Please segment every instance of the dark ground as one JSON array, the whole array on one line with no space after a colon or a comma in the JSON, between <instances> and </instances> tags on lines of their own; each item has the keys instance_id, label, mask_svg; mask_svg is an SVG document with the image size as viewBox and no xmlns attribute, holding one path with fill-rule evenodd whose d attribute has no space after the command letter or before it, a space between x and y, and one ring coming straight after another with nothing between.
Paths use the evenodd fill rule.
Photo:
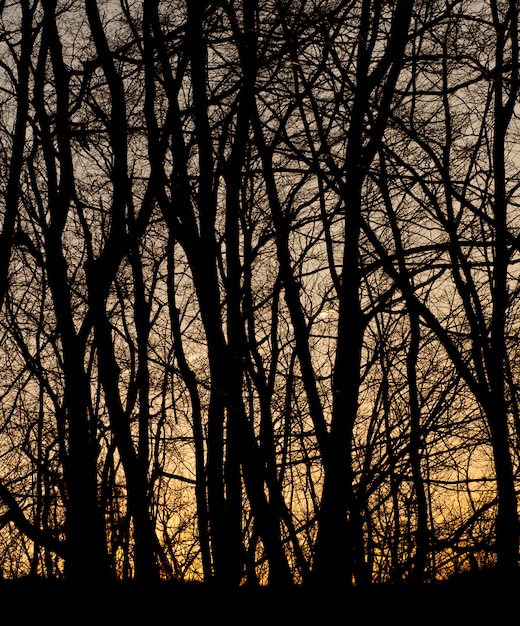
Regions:
<instances>
[{"instance_id":1,"label":"dark ground","mask_svg":"<svg viewBox=\"0 0 520 626\"><path fill-rule=\"evenodd\" d=\"M404 585L397 586L383 585L341 593L307 588L297 588L288 590L256 589L219 590L204 585L167 583L145 586L132 583L118 583L108 586L99 585L77 586L63 582L23 580L0 582L0 604L4 623L18 626L55 624L88 625L120 624L140 626L178 624L193 626L229 624L278 626L307 625L325 626L332 625L412 625L416 626L457 624L461 626L487 624L491 626L520 625L520 579L502 579L487 575L461 577L447 582L418 586Z\"/></svg>"}]
</instances>

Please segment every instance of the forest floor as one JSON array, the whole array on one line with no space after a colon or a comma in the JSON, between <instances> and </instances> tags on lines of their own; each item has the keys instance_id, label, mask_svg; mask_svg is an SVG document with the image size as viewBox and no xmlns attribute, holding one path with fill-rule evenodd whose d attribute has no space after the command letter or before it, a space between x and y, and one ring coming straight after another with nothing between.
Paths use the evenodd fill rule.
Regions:
<instances>
[{"instance_id":1,"label":"forest floor","mask_svg":"<svg viewBox=\"0 0 520 626\"><path fill-rule=\"evenodd\" d=\"M13 616L19 625L117 625L162 626L178 624L182 626L215 625L316 626L358 625L399 626L451 625L464 626L520 624L520 578L503 580L487 576L468 576L445 582L421 585L375 585L363 589L357 588L343 593L307 588L292 588L284 591L266 588L226 590L218 590L202 584L167 583L145 586L132 583L79 586L61 581L34 581L28 580L4 581L0 582L0 603L2 615Z\"/></svg>"}]
</instances>

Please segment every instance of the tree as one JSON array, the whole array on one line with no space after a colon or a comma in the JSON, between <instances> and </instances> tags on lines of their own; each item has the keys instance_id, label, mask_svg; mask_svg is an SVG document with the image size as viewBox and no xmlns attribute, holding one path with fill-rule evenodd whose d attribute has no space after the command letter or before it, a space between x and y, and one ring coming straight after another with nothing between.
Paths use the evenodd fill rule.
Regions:
<instances>
[{"instance_id":1,"label":"tree","mask_svg":"<svg viewBox=\"0 0 520 626\"><path fill-rule=\"evenodd\" d=\"M0 561L6 576L31 574L76 579L201 579L225 586L306 583L343 588L377 581L434 580L454 571L497 564L509 573L518 561L518 349L517 340L518 184L517 180L518 14L514 0L412 2L408 0L292 0L195 2L34 0L1 5L0 214Z\"/></svg>"}]
</instances>

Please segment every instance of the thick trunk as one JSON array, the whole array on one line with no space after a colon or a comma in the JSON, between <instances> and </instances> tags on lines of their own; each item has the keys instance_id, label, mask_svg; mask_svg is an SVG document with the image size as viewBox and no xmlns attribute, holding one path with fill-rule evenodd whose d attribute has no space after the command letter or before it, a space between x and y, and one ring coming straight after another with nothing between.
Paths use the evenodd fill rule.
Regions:
<instances>
[{"instance_id":1,"label":"thick trunk","mask_svg":"<svg viewBox=\"0 0 520 626\"><path fill-rule=\"evenodd\" d=\"M53 297L58 330L60 334L63 354L64 390L63 411L65 422L59 429L67 439L64 444L65 456L63 463L66 492L66 533L67 539L66 578L85 581L110 578L103 515L99 507L97 474L98 450L96 439L96 428L89 420L90 381L84 369L85 346L75 333L68 289L66 262L62 255L61 241L48 232L47 239L47 271Z\"/></svg>"},{"instance_id":2,"label":"thick trunk","mask_svg":"<svg viewBox=\"0 0 520 626\"><path fill-rule=\"evenodd\" d=\"M505 370L507 358L506 327L509 303L508 282L508 269L510 258L508 247L508 193L506 189L506 140L510 121L517 104L519 80L518 11L516 2L510 1L504 19L500 17L502 9L497 2L490 3L496 33L495 66L497 70L494 85L494 128L492 154L494 177L494 201L493 205L494 251L492 284L492 314L490 324L489 352L487 356L487 366L489 385L489 403L485 408L491 436L496 474L498 507L496 522L496 548L499 568L509 572L518 567L519 549L519 527L518 507L510 445L508 402L505 387ZM506 61L507 50L511 56L511 61Z\"/></svg>"},{"instance_id":3,"label":"thick trunk","mask_svg":"<svg viewBox=\"0 0 520 626\"><path fill-rule=\"evenodd\" d=\"M63 355L64 398L62 412L57 416L59 433L63 440L60 447L64 455L63 466L66 497L66 534L67 552L65 561L66 575L69 579L85 581L110 578L103 515L99 506L97 473L98 451L96 439L96 424L92 424L89 417L90 381L84 368L86 347L85 342L76 331L68 273L68 263L63 246L63 234L74 194L74 174L71 151L69 120L69 77L65 68L56 23L56 1L47 0L44 4L44 28L35 79L35 93L34 104L41 127L40 139L47 170L47 185L48 209L51 219L44 227L46 268ZM55 82L56 100L56 112L55 127L46 109L45 76L47 55L50 55Z\"/></svg>"},{"instance_id":4,"label":"thick trunk","mask_svg":"<svg viewBox=\"0 0 520 626\"><path fill-rule=\"evenodd\" d=\"M357 417L361 364L361 350L365 325L360 303L359 243L359 215L361 207L360 187L352 194L347 209L346 230L336 350L333 378L333 410L327 448L322 452L325 477L319 516L319 528L315 551L314 572L318 580L330 584L351 584L353 576L359 583L368 582L364 557L360 508L354 489L354 473L352 462L353 429Z\"/></svg>"}]
</instances>

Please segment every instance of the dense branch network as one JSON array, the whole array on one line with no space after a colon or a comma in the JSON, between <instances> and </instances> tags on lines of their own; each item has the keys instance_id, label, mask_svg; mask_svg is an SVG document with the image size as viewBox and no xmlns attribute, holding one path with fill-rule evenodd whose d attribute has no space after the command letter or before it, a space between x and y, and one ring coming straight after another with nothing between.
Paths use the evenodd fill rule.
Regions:
<instances>
[{"instance_id":1,"label":"dense branch network","mask_svg":"<svg viewBox=\"0 0 520 626\"><path fill-rule=\"evenodd\" d=\"M373 581L434 580L462 570L497 566L509 572L518 566L519 316L519 85L518 6L514 0L357 1L329 0L107 1L26 0L0 4L0 569L4 577L36 576L71 579L206 580L234 586L243 583L348 585Z\"/></svg>"}]
</instances>

